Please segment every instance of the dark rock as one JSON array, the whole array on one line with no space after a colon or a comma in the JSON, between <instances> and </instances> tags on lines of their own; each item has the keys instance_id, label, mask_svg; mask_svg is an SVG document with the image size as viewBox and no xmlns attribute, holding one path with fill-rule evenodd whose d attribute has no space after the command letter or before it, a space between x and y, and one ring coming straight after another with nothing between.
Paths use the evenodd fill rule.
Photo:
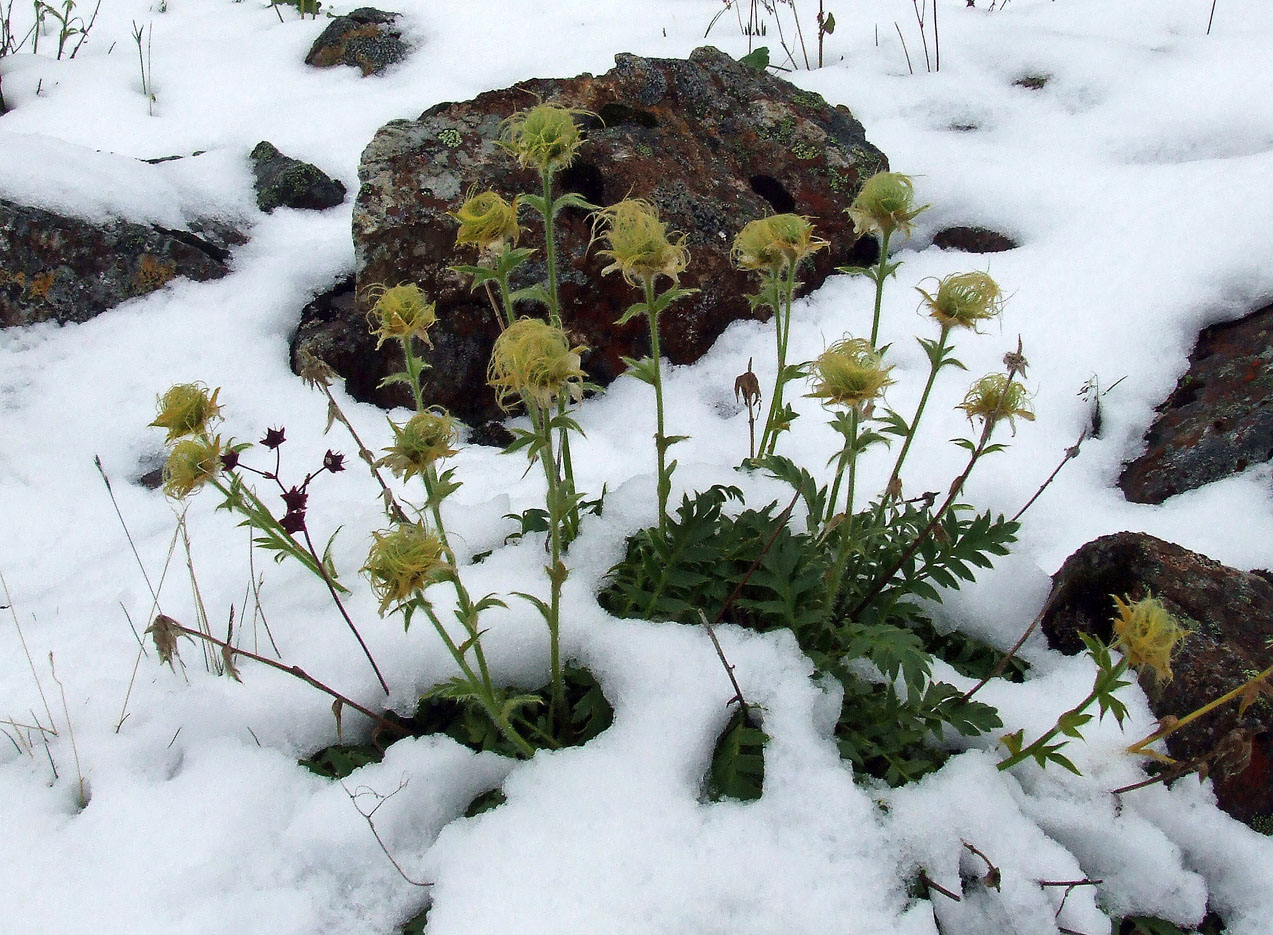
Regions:
<instances>
[{"instance_id":1,"label":"dark rock","mask_svg":"<svg viewBox=\"0 0 1273 935\"><path fill-rule=\"evenodd\" d=\"M258 208L267 213L280 206L298 209L321 210L339 205L345 200L346 188L342 182L332 179L314 165L285 155L267 141L261 141L250 153L255 179L254 186Z\"/></svg>"},{"instance_id":2,"label":"dark rock","mask_svg":"<svg viewBox=\"0 0 1273 935\"><path fill-rule=\"evenodd\" d=\"M1192 489L1273 459L1273 305L1269 305L1239 320L1212 326L1201 332L1188 369L1169 398L1157 409L1159 414L1146 436L1147 451L1126 466L1118 483L1130 502L1158 503L1175 494Z\"/></svg>"},{"instance_id":3,"label":"dark rock","mask_svg":"<svg viewBox=\"0 0 1273 935\"><path fill-rule=\"evenodd\" d=\"M414 121L394 121L381 129L364 152L353 223L358 273L353 324L342 323L322 342L327 361L340 372L376 366L375 380L402 366L396 356L385 363L367 356L375 341L362 334L369 286L416 281L439 305L426 388L431 399L473 424L501 416L485 380L489 350L498 328L486 296L449 267L474 261L474 252L453 247L457 224L450 216L473 186L511 194L539 191L539 179L497 146L503 119L540 99L582 109L587 139L571 168L558 177L556 191L574 190L596 204L613 203L629 195L652 200L671 229L687 232L692 261L680 284L701 290L662 316L662 350L673 363L689 363L702 355L731 321L766 315L751 310L745 296L756 289L755 277L733 270L728 256L734 235L750 220L787 210L811 216L831 246L801 270L805 293L819 286L836 266L869 261L878 248L872 238L859 245L845 210L866 178L887 166L886 157L870 143L848 110L705 47L686 60L646 59L619 54L616 68L599 77L531 81L466 102L438 105ZM557 222L564 319L579 341L591 348L583 363L596 383L610 383L624 368L621 358L648 354L648 336L643 319L618 328L613 322L638 296L618 275L600 276L606 259L586 250L591 232L587 213L567 208ZM530 230L523 244L541 248L515 287L543 278L542 228ZM401 386L368 397L385 406L407 402Z\"/></svg>"},{"instance_id":4,"label":"dark rock","mask_svg":"<svg viewBox=\"0 0 1273 935\"><path fill-rule=\"evenodd\" d=\"M1048 83L1050 79L1050 75L1034 74L1029 74L1016 79L1013 83L1014 86L1023 88L1029 90L1042 90Z\"/></svg>"},{"instance_id":5,"label":"dark rock","mask_svg":"<svg viewBox=\"0 0 1273 935\"><path fill-rule=\"evenodd\" d=\"M505 448L515 440L514 434L500 422L492 420L475 426L470 432L467 440L469 444Z\"/></svg>"},{"instance_id":6,"label":"dark rock","mask_svg":"<svg viewBox=\"0 0 1273 935\"><path fill-rule=\"evenodd\" d=\"M101 225L0 199L0 328L54 320L61 324L86 321L127 299L152 292L180 275L200 282L220 277L229 271L229 246L245 242L241 234L217 223L194 225L195 230L174 230L120 220Z\"/></svg>"},{"instance_id":7,"label":"dark rock","mask_svg":"<svg viewBox=\"0 0 1273 935\"><path fill-rule=\"evenodd\" d=\"M973 226L954 226L942 230L933 236L933 244L943 250L956 250L973 254L981 254L1003 252L1015 249L1018 245L1014 240L998 232L985 228Z\"/></svg>"},{"instance_id":8,"label":"dark rock","mask_svg":"<svg viewBox=\"0 0 1273 935\"><path fill-rule=\"evenodd\" d=\"M395 23L400 14L364 7L334 18L313 43L305 59L305 63L317 67L345 65L359 68L364 76L376 73L405 59L410 51Z\"/></svg>"},{"instance_id":9,"label":"dark rock","mask_svg":"<svg viewBox=\"0 0 1273 935\"><path fill-rule=\"evenodd\" d=\"M355 398L363 400L376 398L378 384L384 375L402 368L401 353L387 346L377 352L374 339L370 335L365 317L358 313L355 306L355 281L352 275L336 283L330 290L314 298L302 311L300 324L291 344L291 362L293 371L300 374L310 356L336 367L346 382L346 390ZM348 348L358 348L359 354L349 355Z\"/></svg>"},{"instance_id":10,"label":"dark rock","mask_svg":"<svg viewBox=\"0 0 1273 935\"><path fill-rule=\"evenodd\" d=\"M1273 586L1266 574L1238 571L1174 544L1140 533L1125 532L1093 540L1071 555L1056 574L1040 625L1052 646L1070 655L1083 649L1077 633L1084 631L1109 641L1115 609L1111 595L1137 600L1151 594L1180 619L1193 621L1194 630L1178 647L1172 662L1174 678L1160 687L1148 673L1139 678L1156 716L1182 717L1238 686L1273 662L1268 640L1273 634ZM1267 700L1259 700L1239 719L1237 702L1228 703L1166 738L1169 755L1181 761L1207 755L1242 737L1250 743L1240 748L1250 756L1248 765L1227 770L1213 762L1211 772L1220 806L1247 824L1267 821L1273 810L1273 708Z\"/></svg>"}]
</instances>

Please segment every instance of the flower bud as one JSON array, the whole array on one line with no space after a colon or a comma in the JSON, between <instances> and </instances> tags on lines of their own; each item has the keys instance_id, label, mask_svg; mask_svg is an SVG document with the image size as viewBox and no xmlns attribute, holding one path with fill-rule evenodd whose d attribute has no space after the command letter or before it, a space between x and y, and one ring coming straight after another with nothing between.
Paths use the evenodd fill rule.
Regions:
<instances>
[{"instance_id":1,"label":"flower bud","mask_svg":"<svg viewBox=\"0 0 1273 935\"><path fill-rule=\"evenodd\" d=\"M183 439L174 446L163 469L163 487L166 495L174 499L183 499L212 479L222 468L222 448L219 436L211 438L205 436Z\"/></svg>"},{"instance_id":2,"label":"flower bud","mask_svg":"<svg viewBox=\"0 0 1273 935\"><path fill-rule=\"evenodd\" d=\"M375 286L370 293L376 297L368 317L372 333L378 337L377 349L390 339L395 339L405 343L416 337L429 345L427 331L437 320L435 305L428 300L418 286L411 282L391 287Z\"/></svg>"},{"instance_id":3,"label":"flower bud","mask_svg":"<svg viewBox=\"0 0 1273 935\"><path fill-rule=\"evenodd\" d=\"M689 251L684 245L685 235L681 233L670 235L653 205L641 199L627 199L593 214L593 237L602 236L610 248L599 252L614 261L603 270L603 274L620 271L625 281L634 286L662 275L676 281L689 263Z\"/></svg>"},{"instance_id":4,"label":"flower bud","mask_svg":"<svg viewBox=\"0 0 1273 935\"><path fill-rule=\"evenodd\" d=\"M515 156L523 167L530 166L543 173L569 167L584 138L574 118L585 112L552 103L542 103L530 109L515 113L504 122L500 145Z\"/></svg>"},{"instance_id":5,"label":"flower bud","mask_svg":"<svg viewBox=\"0 0 1273 935\"><path fill-rule=\"evenodd\" d=\"M876 353L867 339L856 338L840 340L822 353L813 364L814 387L809 396L823 399L824 403L852 407L864 405L880 396L885 387L893 383L888 374L892 368L883 366L881 353Z\"/></svg>"},{"instance_id":6,"label":"flower bud","mask_svg":"<svg viewBox=\"0 0 1273 935\"><path fill-rule=\"evenodd\" d=\"M1187 636L1188 632L1160 601L1151 595L1133 603L1128 596L1127 603L1112 594L1118 613L1112 622L1115 636L1130 665L1138 669L1148 668L1159 685L1171 681L1173 674L1170 666L1171 656L1175 645Z\"/></svg>"},{"instance_id":7,"label":"flower bud","mask_svg":"<svg viewBox=\"0 0 1273 935\"><path fill-rule=\"evenodd\" d=\"M165 441L170 442L183 436L200 434L206 431L214 421L219 420L221 408L217 403L219 388L210 393L202 383L175 384L158 399L158 417L149 425L166 429L168 433Z\"/></svg>"},{"instance_id":8,"label":"flower bud","mask_svg":"<svg viewBox=\"0 0 1273 935\"><path fill-rule=\"evenodd\" d=\"M430 409L418 413L401 426L390 422L395 438L395 443L385 450L386 454L376 462L376 466L387 466L396 475L407 480L416 474L424 475L429 465L457 453L453 446L458 442L458 429L452 417L443 410Z\"/></svg>"},{"instance_id":9,"label":"flower bud","mask_svg":"<svg viewBox=\"0 0 1273 935\"><path fill-rule=\"evenodd\" d=\"M1009 419L1015 434L1015 418L1020 417L1032 422L1035 417L1030 405L1025 387L1015 380L1010 380L1006 374L997 373L986 376L974 383L958 408L964 410L970 421L978 417L984 422L992 425L1004 418Z\"/></svg>"},{"instance_id":10,"label":"flower bud","mask_svg":"<svg viewBox=\"0 0 1273 935\"><path fill-rule=\"evenodd\" d=\"M518 199L514 198L511 204L496 192L488 190L469 197L452 216L460 225L456 237L456 246L471 244L484 251L499 253L509 244L516 244L520 232L517 221Z\"/></svg>"},{"instance_id":11,"label":"flower bud","mask_svg":"<svg viewBox=\"0 0 1273 935\"><path fill-rule=\"evenodd\" d=\"M792 214L780 214L749 222L735 238L731 251L731 259L738 268L749 270L765 270L775 273L795 265L818 250L828 246L828 242L815 237L812 223L804 216Z\"/></svg>"},{"instance_id":12,"label":"flower bud","mask_svg":"<svg viewBox=\"0 0 1273 935\"><path fill-rule=\"evenodd\" d=\"M369 578L372 589L380 599L379 613L383 616L391 605L405 603L415 593L438 581L447 579L454 571L439 537L421 523L403 523L390 530L372 532L374 541L362 570Z\"/></svg>"},{"instance_id":13,"label":"flower bud","mask_svg":"<svg viewBox=\"0 0 1273 935\"><path fill-rule=\"evenodd\" d=\"M488 371L488 382L496 392L499 405L508 411L519 396L545 410L565 395L577 400L582 397L582 381L585 375L580 366L580 354L585 348L571 346L564 332L540 319L521 318L503 331L494 345Z\"/></svg>"},{"instance_id":14,"label":"flower bud","mask_svg":"<svg viewBox=\"0 0 1273 935\"><path fill-rule=\"evenodd\" d=\"M847 210L859 234L876 233L887 236L900 229L907 238L911 233L913 219L929 206L915 206L912 178L906 175L892 172L880 172L869 178L863 185L853 203Z\"/></svg>"},{"instance_id":15,"label":"flower bud","mask_svg":"<svg viewBox=\"0 0 1273 935\"><path fill-rule=\"evenodd\" d=\"M918 287L931 316L944 328L962 327L976 331L979 322L992 319L1001 313L1004 301L1001 288L986 272L973 271L968 273L954 274L940 279L934 295Z\"/></svg>"}]
</instances>

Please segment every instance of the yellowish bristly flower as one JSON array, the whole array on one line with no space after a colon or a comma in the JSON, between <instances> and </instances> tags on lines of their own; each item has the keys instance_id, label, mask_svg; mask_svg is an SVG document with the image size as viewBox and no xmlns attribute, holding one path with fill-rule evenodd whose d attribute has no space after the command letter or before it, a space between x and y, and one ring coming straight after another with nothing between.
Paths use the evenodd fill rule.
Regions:
<instances>
[{"instance_id":1,"label":"yellowish bristly flower","mask_svg":"<svg viewBox=\"0 0 1273 935\"><path fill-rule=\"evenodd\" d=\"M879 397L887 386L893 383L888 374L892 368L883 365L882 355L873 350L868 339L855 338L838 341L822 353L812 365L813 389L809 396L823 399L823 403L852 407L862 405Z\"/></svg>"},{"instance_id":2,"label":"yellowish bristly flower","mask_svg":"<svg viewBox=\"0 0 1273 935\"><path fill-rule=\"evenodd\" d=\"M1111 594L1118 612L1113 621L1113 627L1118 643L1130 665L1138 669L1147 668L1160 685L1172 680L1171 655L1176 645L1187 636L1188 632L1160 601L1150 595L1140 601L1122 600Z\"/></svg>"},{"instance_id":3,"label":"yellowish bristly flower","mask_svg":"<svg viewBox=\"0 0 1273 935\"><path fill-rule=\"evenodd\" d=\"M533 167L543 173L569 167L584 139L575 118L586 112L553 103L542 103L530 109L515 113L504 122L500 145L515 156L521 165Z\"/></svg>"},{"instance_id":4,"label":"yellowish bristly flower","mask_svg":"<svg viewBox=\"0 0 1273 935\"><path fill-rule=\"evenodd\" d=\"M585 375L580 366L580 354L585 348L571 346L565 332L539 319L521 318L503 331L495 342L488 370L488 382L496 392L499 405L507 411L520 398L525 398L542 409L547 409L565 395L578 401L582 396L582 381Z\"/></svg>"},{"instance_id":5,"label":"yellowish bristly flower","mask_svg":"<svg viewBox=\"0 0 1273 935\"><path fill-rule=\"evenodd\" d=\"M395 436L395 443L385 450L387 454L376 462L376 466L386 466L396 475L406 480L416 475L423 475L431 464L455 454L457 450L453 447L458 441L458 429L452 417L444 410L430 409L418 413L402 425L390 423Z\"/></svg>"},{"instance_id":6,"label":"yellowish bristly flower","mask_svg":"<svg viewBox=\"0 0 1273 935\"><path fill-rule=\"evenodd\" d=\"M813 225L808 218L793 214L781 214L749 222L735 238L730 257L738 268L749 270L765 270L776 272L794 265L806 257L827 246L828 242L815 237Z\"/></svg>"},{"instance_id":7,"label":"yellowish bristly flower","mask_svg":"<svg viewBox=\"0 0 1273 935\"><path fill-rule=\"evenodd\" d=\"M456 237L456 246L471 244L484 251L499 253L508 245L517 243L520 231L517 221L518 200L515 196L512 204L494 191L488 190L468 197L458 210L451 215L460 225Z\"/></svg>"},{"instance_id":8,"label":"yellowish bristly flower","mask_svg":"<svg viewBox=\"0 0 1273 935\"><path fill-rule=\"evenodd\" d=\"M654 206L647 201L638 199L627 199L593 214L593 238L602 237L610 248L599 252L613 261L602 274L619 271L627 283L635 286L661 275L676 281L689 263L689 251L684 245L685 235L681 233L670 234Z\"/></svg>"},{"instance_id":9,"label":"yellowish bristly flower","mask_svg":"<svg viewBox=\"0 0 1273 935\"><path fill-rule=\"evenodd\" d=\"M415 337L428 344L428 331L437 320L435 305L428 301L421 289L412 282L391 287L373 287L370 294L376 298L368 317L372 333L378 337L377 349L387 341L393 339L405 342Z\"/></svg>"},{"instance_id":10,"label":"yellowish bristly flower","mask_svg":"<svg viewBox=\"0 0 1273 935\"><path fill-rule=\"evenodd\" d=\"M859 234L876 233L888 236L900 229L906 237L910 237L913 219L929 206L915 206L913 183L911 177L900 173L880 172L869 178L863 185L853 203L847 210Z\"/></svg>"},{"instance_id":11,"label":"yellowish bristly flower","mask_svg":"<svg viewBox=\"0 0 1273 935\"><path fill-rule=\"evenodd\" d=\"M362 571L367 574L373 590L380 599L379 613L383 616L392 605L406 603L417 591L422 591L435 582L447 579L454 570L446 556L446 551L439 537L419 522L401 524L387 531L372 532L374 541Z\"/></svg>"},{"instance_id":12,"label":"yellowish bristly flower","mask_svg":"<svg viewBox=\"0 0 1273 935\"><path fill-rule=\"evenodd\" d=\"M1001 373L994 373L986 376L974 383L958 408L964 410L971 422L975 417L992 425L1005 418L1009 419L1015 433L1015 419L1019 417L1032 422L1035 417L1029 403L1027 391L1022 384Z\"/></svg>"},{"instance_id":13,"label":"yellowish bristly flower","mask_svg":"<svg viewBox=\"0 0 1273 935\"><path fill-rule=\"evenodd\" d=\"M1001 288L986 272L974 271L952 275L939 279L936 291L931 294L922 289L916 288L924 297L923 305L927 307L930 316L945 328L960 327L975 330L980 322L992 319L1002 312L1004 300Z\"/></svg>"},{"instance_id":14,"label":"yellowish bristly flower","mask_svg":"<svg viewBox=\"0 0 1273 935\"><path fill-rule=\"evenodd\" d=\"M221 408L217 403L219 388L209 393L207 387L199 383L176 384L157 399L158 417L149 425L166 429L168 434L165 441L170 442L181 437L203 433L220 417Z\"/></svg>"},{"instance_id":15,"label":"yellowish bristly flower","mask_svg":"<svg viewBox=\"0 0 1273 935\"><path fill-rule=\"evenodd\" d=\"M163 487L166 494L175 499L183 499L212 479L221 469L223 449L219 437L200 436L181 440L173 447L163 470Z\"/></svg>"}]
</instances>

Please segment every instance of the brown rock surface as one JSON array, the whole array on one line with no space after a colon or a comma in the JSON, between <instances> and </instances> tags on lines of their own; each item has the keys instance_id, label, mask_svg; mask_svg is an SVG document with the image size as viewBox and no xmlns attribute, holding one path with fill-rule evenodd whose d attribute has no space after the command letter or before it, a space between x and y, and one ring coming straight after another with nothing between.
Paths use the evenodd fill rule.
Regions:
<instances>
[{"instance_id":1,"label":"brown rock surface","mask_svg":"<svg viewBox=\"0 0 1273 935\"><path fill-rule=\"evenodd\" d=\"M1273 663L1273 587L1266 572L1252 573L1236 570L1174 544L1140 533L1125 532L1093 540L1069 557L1055 576L1041 626L1052 646L1072 655L1083 648L1077 634L1085 631L1108 641L1115 612L1111 595L1139 600L1151 593L1178 617L1193 621L1194 630L1178 647L1172 662L1174 678L1160 687L1147 673L1140 678L1156 717L1183 716L1242 684L1248 677ZM1236 703L1230 702L1166 738L1169 754L1180 761L1204 756L1234 740L1233 731L1246 731L1251 742L1241 750L1251 757L1245 768L1227 769L1213 762L1212 773L1220 806L1245 823L1268 821L1273 812L1273 707L1266 698L1251 706L1240 720Z\"/></svg>"},{"instance_id":2,"label":"brown rock surface","mask_svg":"<svg viewBox=\"0 0 1273 935\"><path fill-rule=\"evenodd\" d=\"M619 54L614 69L601 76L527 82L462 103L440 104L413 121L394 121L381 129L364 152L353 224L357 261L357 305L341 339L322 341L325 359L356 386L373 384L402 365L388 344L379 354L368 336L346 344L346 336L364 327L368 287L416 281L439 305L427 388L430 398L474 424L499 414L484 378L497 323L486 298L449 267L475 261L473 251L453 248L457 224L450 216L473 186L511 194L540 191L539 180L497 145L503 120L542 99L581 109L587 138L572 167L559 175L555 194L573 190L597 205L612 203L630 195L654 201L671 229L687 232L692 261L681 285L701 290L662 317L664 354L675 364L699 358L732 320L757 317L746 302L755 280L732 269L728 254L734 236L746 222L772 213L792 211L814 217L820 234L833 244L802 272L805 292L817 287L838 265L870 259L874 242L854 254L855 234L844 210L868 175L887 167L885 156L865 140L863 129L847 109L748 67L713 49L699 49L687 60L646 59ZM586 250L591 232L587 212L568 207L557 220L563 318L578 339L592 348L584 365L599 384L622 373L621 356L641 357L649 352L643 319L619 328L613 323L637 296L617 275L600 277L606 260ZM542 229L522 213L529 230L521 244L540 248L514 287L544 278ZM371 396L384 406L406 402L401 386Z\"/></svg>"},{"instance_id":3,"label":"brown rock surface","mask_svg":"<svg viewBox=\"0 0 1273 935\"><path fill-rule=\"evenodd\" d=\"M1214 325L1201 332L1188 369L1169 398L1158 409L1159 415L1146 434L1146 451L1126 466L1118 482L1130 502L1161 503L1168 497L1242 471L1249 466L1273 459L1273 305L1268 305L1236 321Z\"/></svg>"}]
</instances>

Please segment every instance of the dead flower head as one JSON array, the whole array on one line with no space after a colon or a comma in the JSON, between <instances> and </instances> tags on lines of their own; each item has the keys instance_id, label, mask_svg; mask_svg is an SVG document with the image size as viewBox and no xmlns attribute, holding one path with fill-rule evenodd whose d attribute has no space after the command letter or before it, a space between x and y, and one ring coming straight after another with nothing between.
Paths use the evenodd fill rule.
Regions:
<instances>
[{"instance_id":1,"label":"dead flower head","mask_svg":"<svg viewBox=\"0 0 1273 935\"><path fill-rule=\"evenodd\" d=\"M535 168L542 174L552 172L569 166L583 141L583 134L575 119L588 112L553 103L541 103L528 110L519 111L505 120L499 145L516 157L521 165Z\"/></svg>"},{"instance_id":2,"label":"dead flower head","mask_svg":"<svg viewBox=\"0 0 1273 935\"><path fill-rule=\"evenodd\" d=\"M576 400L582 398L584 373L580 365L580 354L585 348L571 346L565 332L540 319L521 318L503 331L494 344L488 370L488 382L495 391L500 406L507 410L521 397L543 409L548 408L565 395Z\"/></svg>"},{"instance_id":3,"label":"dead flower head","mask_svg":"<svg viewBox=\"0 0 1273 935\"><path fill-rule=\"evenodd\" d=\"M376 462L376 466L386 466L396 475L407 480L416 474L423 475L434 462L457 454L454 446L458 441L458 429L454 419L443 409L428 409L414 415L403 426L390 422L395 438L394 444L385 450L385 456Z\"/></svg>"},{"instance_id":4,"label":"dead flower head","mask_svg":"<svg viewBox=\"0 0 1273 935\"><path fill-rule=\"evenodd\" d=\"M731 257L736 267L747 270L777 272L795 265L806 257L827 246L828 242L815 237L813 225L808 217L792 214L781 214L748 222L736 237L731 250Z\"/></svg>"},{"instance_id":5,"label":"dead flower head","mask_svg":"<svg viewBox=\"0 0 1273 935\"><path fill-rule=\"evenodd\" d=\"M179 658L178 643L178 637L182 635L178 623L172 618L161 613L156 615L152 623L144 633L151 637L161 663L174 668L174 658Z\"/></svg>"},{"instance_id":6,"label":"dead flower head","mask_svg":"<svg viewBox=\"0 0 1273 935\"><path fill-rule=\"evenodd\" d=\"M223 467L223 448L219 437L200 436L181 440L173 448L163 469L163 488L166 495L174 499L183 499L212 479Z\"/></svg>"},{"instance_id":7,"label":"dead flower head","mask_svg":"<svg viewBox=\"0 0 1273 935\"><path fill-rule=\"evenodd\" d=\"M927 306L929 314L945 329L960 327L976 331L979 323L995 318L1002 310L1004 300L1001 288L987 273L978 271L948 275L939 280L935 292L931 294L923 289L916 288L924 298L922 305Z\"/></svg>"},{"instance_id":8,"label":"dead flower head","mask_svg":"<svg viewBox=\"0 0 1273 935\"><path fill-rule=\"evenodd\" d=\"M367 574L373 590L380 599L379 613L383 616L391 606L404 604L415 594L436 582L447 579L453 570L440 538L421 523L403 523L389 530L372 532L374 541L362 570Z\"/></svg>"},{"instance_id":9,"label":"dead flower head","mask_svg":"<svg viewBox=\"0 0 1273 935\"><path fill-rule=\"evenodd\" d=\"M158 417L149 425L167 430L166 443L185 436L204 433L220 416L221 408L217 403L219 388L209 393L207 387L200 383L175 384L157 399Z\"/></svg>"},{"instance_id":10,"label":"dead flower head","mask_svg":"<svg viewBox=\"0 0 1273 935\"><path fill-rule=\"evenodd\" d=\"M1138 601L1124 600L1112 595L1118 613L1113 620L1113 628L1118 643L1129 663L1138 670L1148 669L1160 685L1170 682L1173 676L1170 664L1173 649L1189 632L1165 607L1159 600L1150 595Z\"/></svg>"},{"instance_id":11,"label":"dead flower head","mask_svg":"<svg viewBox=\"0 0 1273 935\"><path fill-rule=\"evenodd\" d=\"M872 401L881 395L885 387L895 382L887 376L892 368L883 365L882 356L874 350L868 340L859 338L846 338L834 344L815 360L812 366L813 390L808 396L822 399L824 404L852 407L860 406Z\"/></svg>"},{"instance_id":12,"label":"dead flower head","mask_svg":"<svg viewBox=\"0 0 1273 935\"><path fill-rule=\"evenodd\" d=\"M516 245L520 231L517 221L518 201L516 197L511 203L494 191L488 190L477 194L470 194L456 212L450 215L460 223L456 238L456 246L469 244L477 246L482 251L499 254L510 244Z\"/></svg>"},{"instance_id":13,"label":"dead flower head","mask_svg":"<svg viewBox=\"0 0 1273 935\"><path fill-rule=\"evenodd\" d=\"M971 421L975 418L992 425L1005 418L1009 420L1015 433L1015 419L1019 417L1034 422L1034 413L1030 405L1027 391L1023 385L1002 373L995 373L983 377L974 383L959 406Z\"/></svg>"},{"instance_id":14,"label":"dead flower head","mask_svg":"<svg viewBox=\"0 0 1273 935\"><path fill-rule=\"evenodd\" d=\"M371 333L378 337L377 350L388 340L394 339L404 343L416 338L429 345L428 331L437 321L435 305L428 301L421 289L415 283L404 283L392 287L378 286L372 288L368 294L374 298L374 303L368 315Z\"/></svg>"},{"instance_id":15,"label":"dead flower head","mask_svg":"<svg viewBox=\"0 0 1273 935\"><path fill-rule=\"evenodd\" d=\"M863 185L853 203L847 210L859 234L876 233L889 236L900 229L907 238L911 235L913 219L929 206L915 206L913 181L910 176L893 172L880 172L870 177Z\"/></svg>"},{"instance_id":16,"label":"dead flower head","mask_svg":"<svg viewBox=\"0 0 1273 935\"><path fill-rule=\"evenodd\" d=\"M636 286L662 275L675 282L688 265L690 251L683 245L687 236L682 233L669 233L664 222L660 220L657 210L650 202L639 199L626 199L593 214L593 239L603 238L610 248L599 252L613 261L603 270L603 274L619 271L627 283Z\"/></svg>"}]
</instances>

